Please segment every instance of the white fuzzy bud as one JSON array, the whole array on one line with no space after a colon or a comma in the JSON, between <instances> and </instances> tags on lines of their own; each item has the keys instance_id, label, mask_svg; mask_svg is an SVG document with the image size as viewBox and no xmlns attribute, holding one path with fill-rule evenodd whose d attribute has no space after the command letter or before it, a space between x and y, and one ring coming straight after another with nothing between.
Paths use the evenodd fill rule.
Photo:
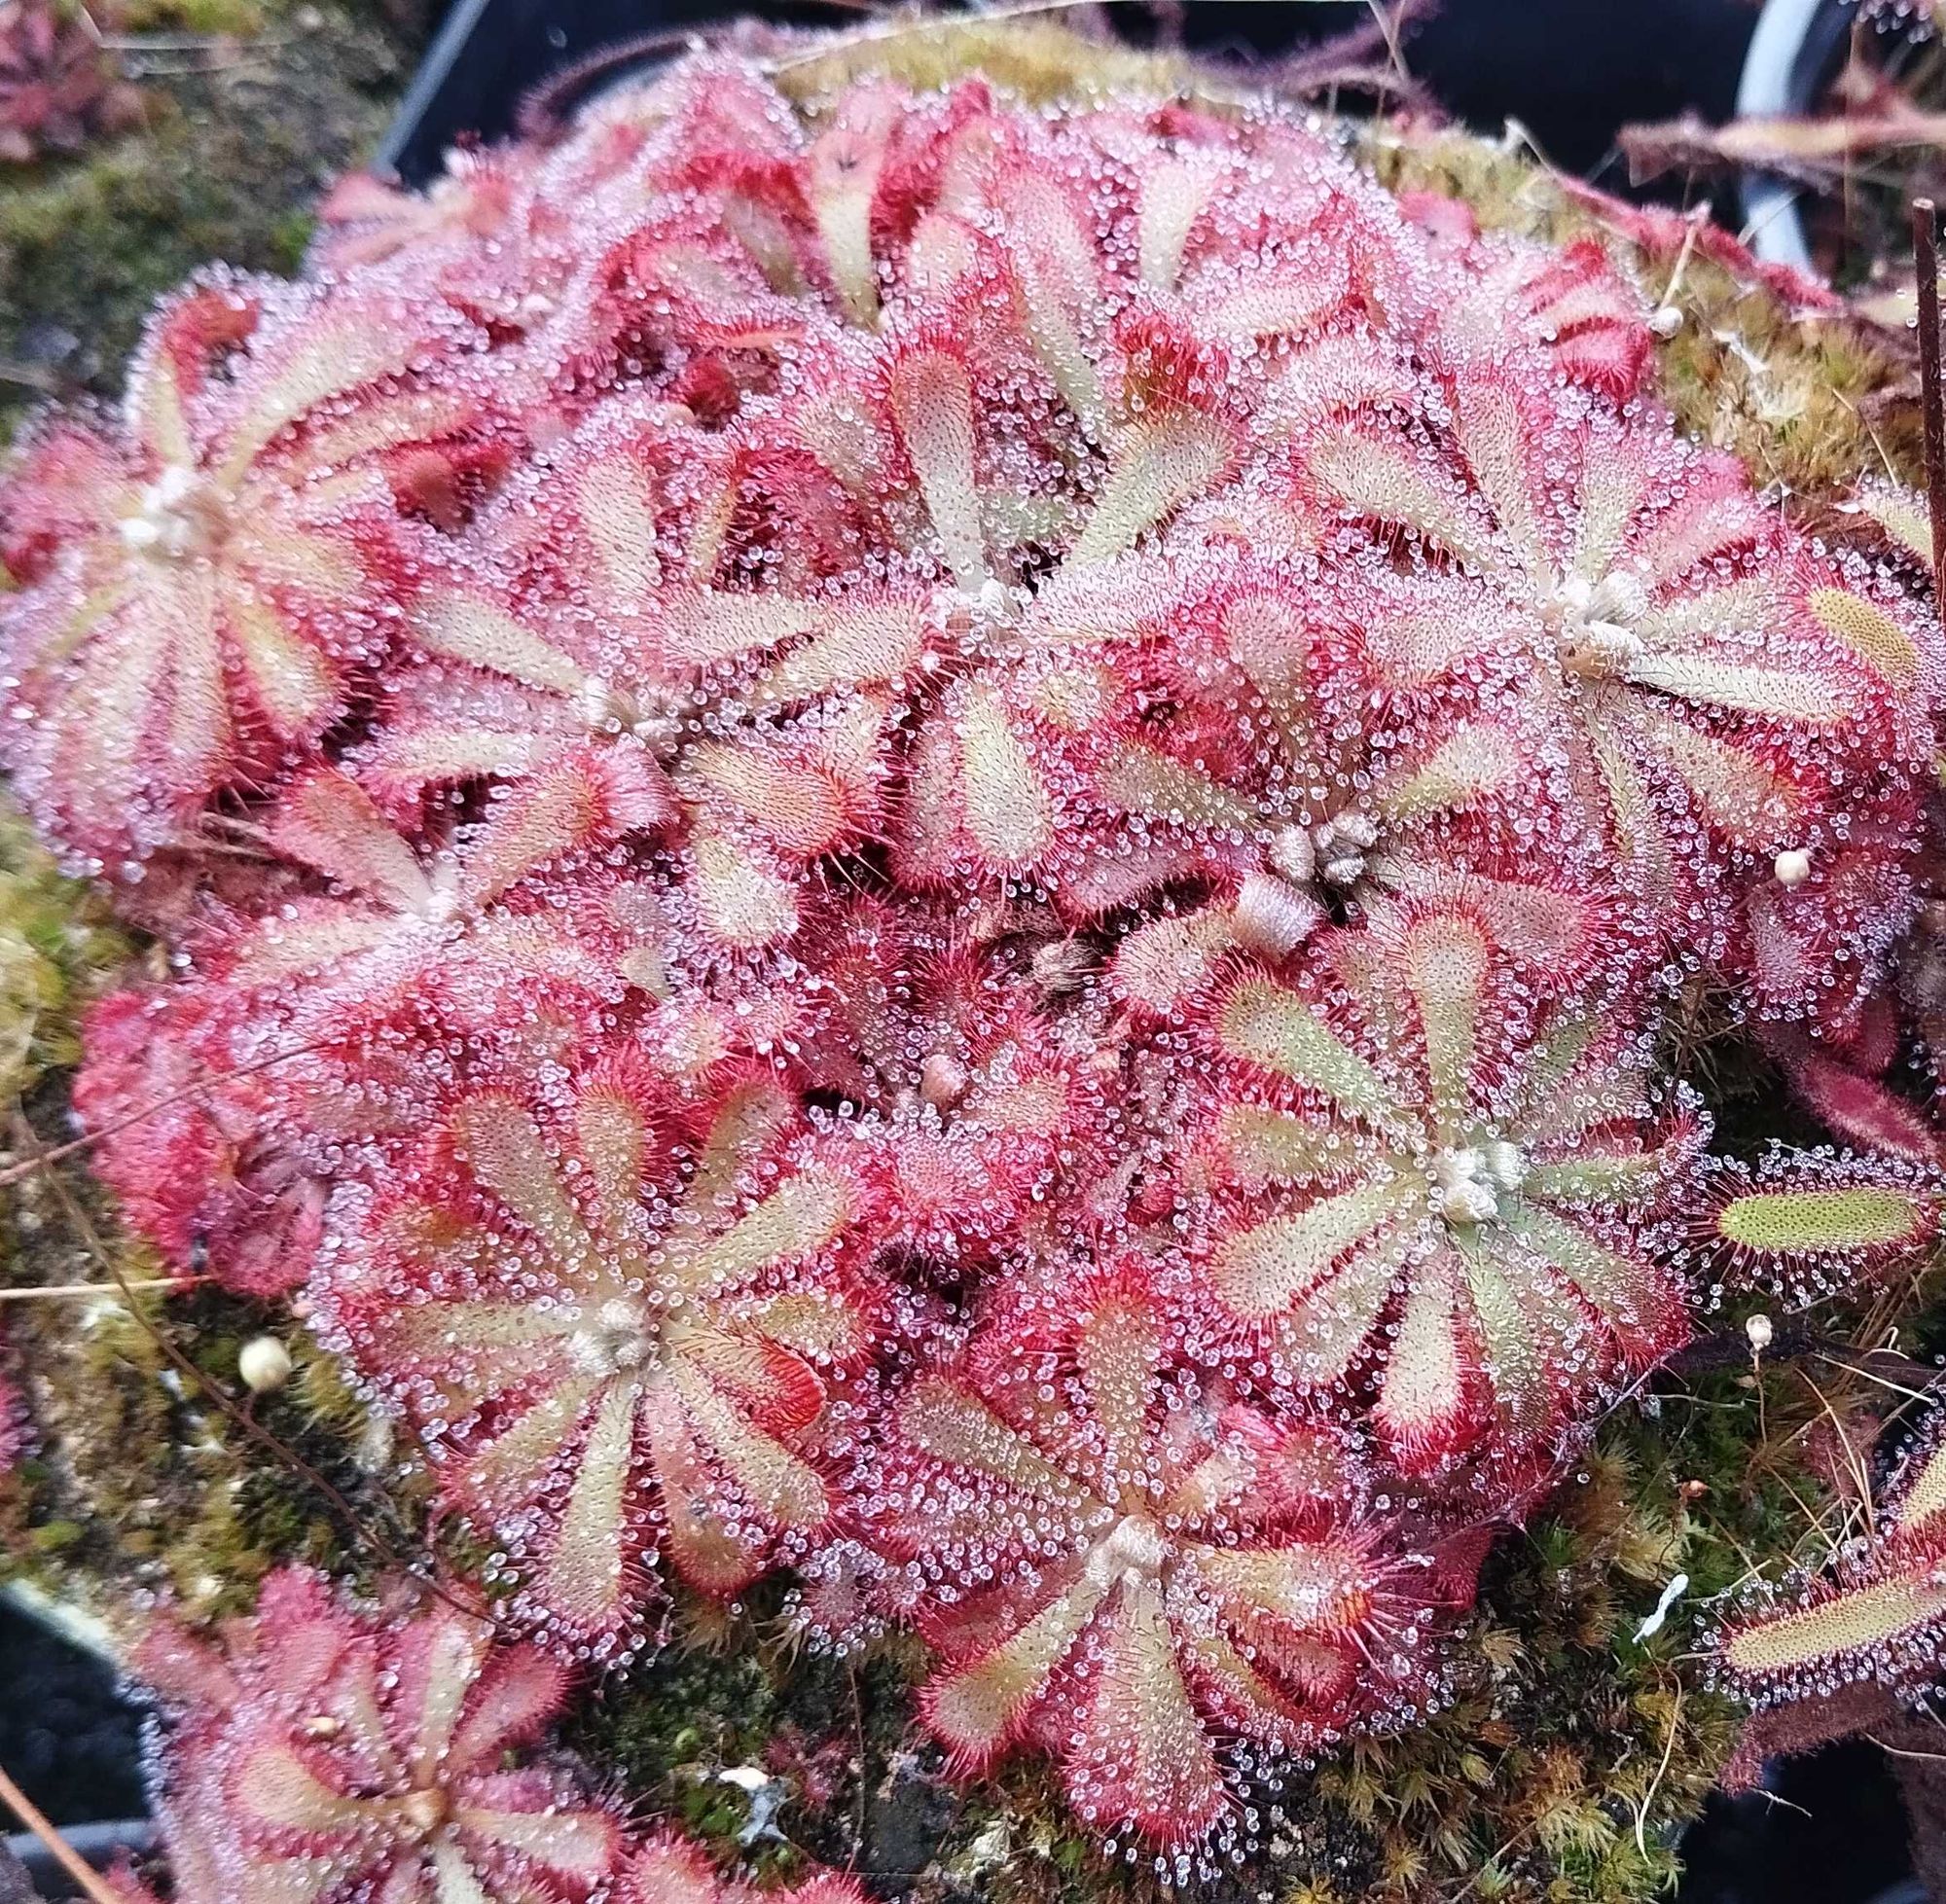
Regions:
<instances>
[{"instance_id":1,"label":"white fuzzy bud","mask_svg":"<svg viewBox=\"0 0 1946 1904\"><path fill-rule=\"evenodd\" d=\"M1242 881L1234 913L1234 929L1240 943L1274 959L1286 956L1323 921L1325 913L1307 893L1283 879L1269 874L1250 874Z\"/></svg>"},{"instance_id":2,"label":"white fuzzy bud","mask_svg":"<svg viewBox=\"0 0 1946 1904\"><path fill-rule=\"evenodd\" d=\"M1275 872L1295 886L1308 885L1315 874L1316 856L1310 835L1299 825L1286 825L1272 839L1267 857Z\"/></svg>"},{"instance_id":3,"label":"white fuzzy bud","mask_svg":"<svg viewBox=\"0 0 1946 1904\"><path fill-rule=\"evenodd\" d=\"M955 1107L964 1096L969 1080L965 1066L950 1054L935 1052L923 1061L920 1071L920 1095L924 1102L942 1113Z\"/></svg>"},{"instance_id":4,"label":"white fuzzy bud","mask_svg":"<svg viewBox=\"0 0 1946 1904\"><path fill-rule=\"evenodd\" d=\"M265 1335L250 1339L239 1351L237 1366L239 1378L254 1394L265 1394L280 1388L290 1378L294 1365L288 1347L275 1337Z\"/></svg>"}]
</instances>

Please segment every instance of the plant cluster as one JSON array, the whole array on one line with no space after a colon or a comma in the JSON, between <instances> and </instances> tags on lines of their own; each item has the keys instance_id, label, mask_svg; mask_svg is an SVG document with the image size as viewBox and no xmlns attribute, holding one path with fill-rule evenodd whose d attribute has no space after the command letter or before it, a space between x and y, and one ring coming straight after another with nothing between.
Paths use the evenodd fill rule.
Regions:
<instances>
[{"instance_id":1,"label":"plant cluster","mask_svg":"<svg viewBox=\"0 0 1946 1904\"><path fill-rule=\"evenodd\" d=\"M619 1806L567 1761L529 1750L567 1699L572 1676L558 1659L533 1646L496 1643L491 1625L454 1602L414 1618L408 1608L362 1608L305 1569L285 1569L265 1581L255 1616L233 1624L211 1644L160 1620L132 1663L155 1689L161 1709L156 1777L158 1817L170 1848L174 1904L232 1904L242 1897L304 1900L378 1899L402 1904L736 1904L707 1866L662 1835L641 1838ZM849 1882L821 1879L778 1897L778 1904L863 1904ZM131 1904L154 1904L154 1893L129 1875L120 1881Z\"/></svg>"},{"instance_id":2,"label":"plant cluster","mask_svg":"<svg viewBox=\"0 0 1946 1904\"><path fill-rule=\"evenodd\" d=\"M1858 1278L1932 1233L1933 1181L1913 1159L1776 1158L1742 1175L1709 1155L1709 1115L1668 1061L1671 998L1709 983L1757 1024L1848 1137L1836 1072L1878 1088L1897 1038L1894 962L1923 901L1940 634L1907 576L1800 533L1734 459L1684 440L1650 394L1651 307L1598 245L1531 246L1378 189L1283 110L1123 101L1028 112L974 80L934 94L860 80L806 126L751 66L702 56L597 105L559 140L461 156L428 194L345 185L302 282L205 274L157 313L117 417L54 415L35 430L0 505L8 768L41 829L167 945L175 971L98 1006L74 1098L127 1219L179 1268L301 1309L481 1541L528 1676L626 1660L658 1640L669 1579L723 1601L784 1566L806 1633L838 1647L905 1624L932 1650L919 1710L960 1774L1039 1750L1094 1832L1179 1876L1255 1841L1292 1771L1337 1740L1424 1714L1494 1531L1533 1509L1610 1408L1677 1348L1726 1259ZM327 1847L315 1768L272 1797L308 1813L292 1855L359 1857ZM182 1846L234 1800L189 1782L174 1804Z\"/></svg>"}]
</instances>

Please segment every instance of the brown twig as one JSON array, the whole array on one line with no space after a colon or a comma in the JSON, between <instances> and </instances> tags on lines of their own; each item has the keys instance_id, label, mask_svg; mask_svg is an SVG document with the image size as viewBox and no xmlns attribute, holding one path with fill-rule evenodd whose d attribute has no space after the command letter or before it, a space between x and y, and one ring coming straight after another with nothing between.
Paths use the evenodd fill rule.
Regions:
<instances>
[{"instance_id":1,"label":"brown twig","mask_svg":"<svg viewBox=\"0 0 1946 1904\"><path fill-rule=\"evenodd\" d=\"M159 1290L166 1292L200 1286L201 1277L130 1278L118 1281L91 1281L62 1284L35 1284L0 1289L0 1303L46 1299L83 1298L102 1293L123 1294L132 1290Z\"/></svg>"},{"instance_id":2,"label":"brown twig","mask_svg":"<svg viewBox=\"0 0 1946 1904\"><path fill-rule=\"evenodd\" d=\"M294 1047L227 1073L216 1072L195 1080L185 1087L101 1125L84 1135L37 1152L26 1159L0 1171L0 1189L8 1187L66 1158L90 1148L110 1135L153 1116L199 1091L235 1081L308 1053L326 1048L332 1041L328 1038Z\"/></svg>"},{"instance_id":3,"label":"brown twig","mask_svg":"<svg viewBox=\"0 0 1946 1904\"><path fill-rule=\"evenodd\" d=\"M1734 1367L1749 1369L1753 1353L1750 1340L1743 1328L1738 1327L1695 1339L1661 1364L1663 1371L1683 1378ZM1802 1320L1785 1319L1778 1324L1770 1344L1763 1349L1763 1361L1774 1364L1808 1354L1814 1354L1837 1346L1820 1330Z\"/></svg>"},{"instance_id":4,"label":"brown twig","mask_svg":"<svg viewBox=\"0 0 1946 1904\"><path fill-rule=\"evenodd\" d=\"M97 1875L67 1844L47 1818L4 1771L0 1768L0 1798L44 1848L84 1896L96 1904L120 1904L118 1899Z\"/></svg>"},{"instance_id":5,"label":"brown twig","mask_svg":"<svg viewBox=\"0 0 1946 1904\"><path fill-rule=\"evenodd\" d=\"M1935 598L1946 572L1946 410L1942 410L1940 328L1935 203L1929 197L1913 199L1911 213L1917 280L1919 340L1922 376L1925 458Z\"/></svg>"}]
</instances>

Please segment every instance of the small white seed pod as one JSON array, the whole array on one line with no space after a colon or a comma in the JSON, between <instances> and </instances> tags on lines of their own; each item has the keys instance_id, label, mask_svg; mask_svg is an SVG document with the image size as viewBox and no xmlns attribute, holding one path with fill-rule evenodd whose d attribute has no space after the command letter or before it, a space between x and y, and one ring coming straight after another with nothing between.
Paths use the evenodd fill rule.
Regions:
<instances>
[{"instance_id":1,"label":"small white seed pod","mask_svg":"<svg viewBox=\"0 0 1946 1904\"><path fill-rule=\"evenodd\" d=\"M293 1371L293 1361L287 1347L275 1337L265 1335L248 1340L239 1352L237 1365L239 1378L253 1393L262 1394L276 1390L287 1382Z\"/></svg>"}]
</instances>

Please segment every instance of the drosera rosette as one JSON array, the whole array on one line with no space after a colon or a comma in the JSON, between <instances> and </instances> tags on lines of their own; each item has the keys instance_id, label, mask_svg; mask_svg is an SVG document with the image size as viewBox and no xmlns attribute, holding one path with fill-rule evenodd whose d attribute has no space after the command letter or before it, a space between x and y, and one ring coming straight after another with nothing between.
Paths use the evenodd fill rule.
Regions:
<instances>
[{"instance_id":1,"label":"drosera rosette","mask_svg":"<svg viewBox=\"0 0 1946 1904\"><path fill-rule=\"evenodd\" d=\"M264 1581L255 1612L199 1636L162 1615L132 1658L132 1670L152 1691L161 1716L151 1758L157 1815L178 1904L234 1904L240 1897L304 1899L306 1904L584 1904L607 1897L629 1850L627 1816L567 1759L544 1750L546 1730L566 1705L573 1679L559 1660L532 1646L503 1641L489 1621L421 1584L395 1584L378 1603L362 1603L308 1569L285 1568Z\"/></svg>"},{"instance_id":2,"label":"drosera rosette","mask_svg":"<svg viewBox=\"0 0 1946 1904\"><path fill-rule=\"evenodd\" d=\"M300 772L255 818L230 829L275 867L274 904L254 917L220 900L200 905L172 981L117 991L94 1008L74 1106L95 1139L96 1168L121 1197L126 1218L174 1262L258 1295L296 1285L316 1256L328 1181L418 1133L430 1095L488 1058L559 1056L663 983L657 901L630 847L668 819L667 787L654 771L604 753L561 749L470 822L452 816L421 842L399 834L342 770L322 765Z\"/></svg>"},{"instance_id":3,"label":"drosera rosette","mask_svg":"<svg viewBox=\"0 0 1946 1904\"><path fill-rule=\"evenodd\" d=\"M1782 1589L1766 1585L1753 1589L1724 1621L1716 1638L1713 1667L1722 1687L1758 1708L1836 1694L1849 1685L1875 1684L1911 1703L1936 1689L1946 1652L1946 1443L1936 1412L1915 1434L1879 1501L1869 1529L1840 1546L1827 1570L1801 1574Z\"/></svg>"},{"instance_id":4,"label":"drosera rosette","mask_svg":"<svg viewBox=\"0 0 1946 1904\"><path fill-rule=\"evenodd\" d=\"M146 115L143 93L124 76L119 58L84 19L72 16L54 0L11 0L0 12L0 163L22 167L54 153L73 155L94 140L139 126Z\"/></svg>"},{"instance_id":5,"label":"drosera rosette","mask_svg":"<svg viewBox=\"0 0 1946 1904\"><path fill-rule=\"evenodd\" d=\"M1865 1150L1936 1166L1943 1156L1937 1118L1941 1088L1940 1056L1946 1049L1946 902L1941 895L1941 830L1946 814L1935 789L1926 801L1923 845L1911 851L1907 827L1889 830L1867 803L1854 819L1851 841L1820 867L1787 865L1790 880L1751 894L1752 948L1764 961L1819 976L1825 992L1825 1007L1809 1023L1760 1018L1752 1028L1806 1108L1837 1138Z\"/></svg>"},{"instance_id":6,"label":"drosera rosette","mask_svg":"<svg viewBox=\"0 0 1946 1904\"><path fill-rule=\"evenodd\" d=\"M359 776L394 810L414 813L423 795L489 777L516 778L562 742L590 738L671 780L671 817L681 821L683 865L700 927L728 950L758 951L789 936L801 924L803 873L878 836L895 714L934 642L922 593L881 589L832 593L823 563L799 576L777 557L793 494L775 468L702 432L667 406L618 400L512 482L416 600L407 620L407 663L392 678L383 726L358 756ZM811 501L842 509L843 495Z\"/></svg>"},{"instance_id":7,"label":"drosera rosette","mask_svg":"<svg viewBox=\"0 0 1946 1904\"><path fill-rule=\"evenodd\" d=\"M1691 1093L1657 1087L1652 1006L1622 941L1592 956L1606 922L1588 904L1579 963L1533 955L1460 885L1319 939L1286 978L1242 964L1212 988L1183 1088L1197 1100L1195 1168L1184 1176L1191 1248L1207 1297L1198 1311L1209 1356L1275 1390L1368 1399L1380 1444L1412 1474L1461 1481L1477 1456L1495 1476L1489 1489L1516 1491L1543 1478L1576 1426L1686 1340L1686 1292L1676 1246L1708 1124ZM1542 909L1564 903L1536 890Z\"/></svg>"},{"instance_id":8,"label":"drosera rosette","mask_svg":"<svg viewBox=\"0 0 1946 1904\"><path fill-rule=\"evenodd\" d=\"M554 141L454 155L442 185L422 198L368 177L347 178L326 201L313 269L433 298L484 331L491 346L496 396L546 443L570 419L627 388L684 405L719 423L749 393L774 387L779 350L796 341L819 306L804 293L826 278L796 176L804 142L782 99L743 63L696 54L643 88L620 89L591 105Z\"/></svg>"},{"instance_id":9,"label":"drosera rosette","mask_svg":"<svg viewBox=\"0 0 1946 1904\"><path fill-rule=\"evenodd\" d=\"M417 1432L443 1496L501 1545L518 1585L514 1607L551 1646L598 1659L623 1660L647 1640L659 1603L658 1561L703 1593L730 1597L763 1573L782 1544L817 1535L835 1516L837 1457L870 1392L865 1381L886 1305L858 1238L872 1230L866 1188L768 1078L729 1083L704 1105L684 1105L646 1063L624 1048L582 1066L458 1092L417 1153L343 1203L336 1247L310 1290L321 1332L376 1395Z\"/></svg>"},{"instance_id":10,"label":"drosera rosette","mask_svg":"<svg viewBox=\"0 0 1946 1904\"><path fill-rule=\"evenodd\" d=\"M264 1074L236 1068L232 1053L232 1003L218 990L182 984L122 988L98 1002L85 1020L87 1060L74 1082L73 1102L77 1119L94 1134L91 1167L116 1197L122 1220L179 1272L208 1275L240 1294L266 1298L287 1293L306 1275L322 1240L328 1187L279 1136L274 1094Z\"/></svg>"},{"instance_id":11,"label":"drosera rosette","mask_svg":"<svg viewBox=\"0 0 1946 1904\"><path fill-rule=\"evenodd\" d=\"M1400 206L1464 272L1465 287L1441 319L1441 336L1450 345L1490 353L1505 334L1510 316L1531 341L1543 347L1571 381L1618 405L1642 394L1651 377L1658 312L1598 238L1584 237L1555 249L1498 233L1484 237L1472 209L1463 201L1425 192L1400 194Z\"/></svg>"},{"instance_id":12,"label":"drosera rosette","mask_svg":"<svg viewBox=\"0 0 1946 1904\"><path fill-rule=\"evenodd\" d=\"M1534 688L1554 695L1583 732L1587 794L1635 882L1687 946L1725 960L1745 888L1818 862L1842 841L1853 789L1870 790L1917 846L1920 788L1931 766L1930 701L1939 677L1939 655L1915 617L1895 621L1784 527L1733 457L1695 449L1645 418L1615 415L1549 389L1520 361L1479 361L1462 352L1450 368L1449 407L1436 424L1403 432L1367 423L1323 427L1303 447L1299 484L1327 518L1408 537L1429 559L1478 571L1538 620L1549 651L1534 656ZM1769 1002L1782 1009L1806 1002L1789 995Z\"/></svg>"},{"instance_id":13,"label":"drosera rosette","mask_svg":"<svg viewBox=\"0 0 1946 1904\"><path fill-rule=\"evenodd\" d=\"M134 875L143 856L177 840L215 793L258 783L338 720L389 640L430 522L463 516L470 485L503 462L509 443L490 406L463 377L436 374L472 341L458 321L403 298L216 274L195 283L158 312L133 366L118 423L57 415L39 426L0 498L0 550L19 590L0 617L8 713L6 758L18 792L43 830L91 870Z\"/></svg>"},{"instance_id":14,"label":"drosera rosette","mask_svg":"<svg viewBox=\"0 0 1946 1904\"><path fill-rule=\"evenodd\" d=\"M1090 1825L1175 1878L1251 1845L1264 1822L1265 1781L1353 1729L1405 1722L1439 1699L1438 1629L1469 1601L1485 1533L1417 1517L1371 1476L1340 1428L1252 1403L1185 1353L1178 1307L1190 1288L1167 1264L1132 1254L1102 1269L1019 1277L991 1296L962 1351L930 1359L897 1399L883 1444L859 1473L852 1507L939 1661L920 1692L920 1712L963 1777L1029 1745L1055 1757L1074 1810Z\"/></svg>"}]
</instances>

